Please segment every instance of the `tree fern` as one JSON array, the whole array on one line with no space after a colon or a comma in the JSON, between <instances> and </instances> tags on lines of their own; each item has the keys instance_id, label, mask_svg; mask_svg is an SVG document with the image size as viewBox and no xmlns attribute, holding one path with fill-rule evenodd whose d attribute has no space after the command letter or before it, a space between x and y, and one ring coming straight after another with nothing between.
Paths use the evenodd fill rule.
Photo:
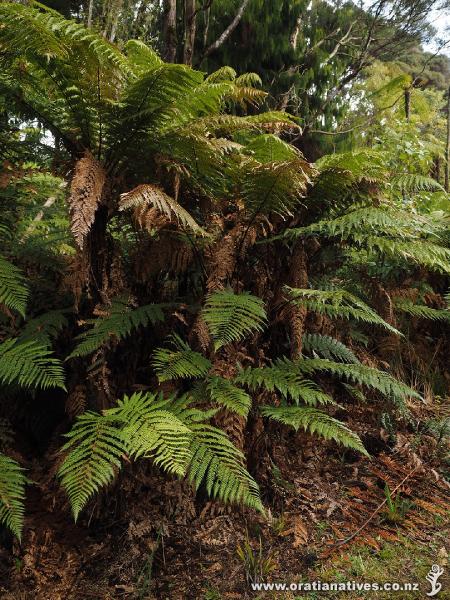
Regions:
<instances>
[{"instance_id":1,"label":"tree fern","mask_svg":"<svg viewBox=\"0 0 450 600\"><path fill-rule=\"evenodd\" d=\"M296 430L303 428L304 430L317 435L326 439L332 439L346 447L357 450L366 456L369 456L362 443L359 437L340 421L314 408L308 407L278 406L280 407L264 406L260 409L263 416L268 417L281 423L291 426Z\"/></svg>"},{"instance_id":2,"label":"tree fern","mask_svg":"<svg viewBox=\"0 0 450 600\"><path fill-rule=\"evenodd\" d=\"M326 335L314 334L305 333L302 338L302 343L303 351L307 353L316 353L322 358L341 361L347 363L358 363L360 362L351 350L341 342L334 338Z\"/></svg>"},{"instance_id":3,"label":"tree fern","mask_svg":"<svg viewBox=\"0 0 450 600\"><path fill-rule=\"evenodd\" d=\"M151 304L132 309L128 304L127 299L120 297L113 300L110 307L106 308L107 315L87 322L92 325L91 329L81 334L76 338L79 342L68 358L87 356L105 344L114 339L121 340L129 336L131 332L140 327L143 327L163 321L164 317L163 308L167 305Z\"/></svg>"},{"instance_id":4,"label":"tree fern","mask_svg":"<svg viewBox=\"0 0 450 600\"><path fill-rule=\"evenodd\" d=\"M161 382L173 379L192 378L202 377L209 371L212 365L210 361L201 354L192 350L189 345L185 342L177 335L173 334L169 339L175 349L160 348L154 351L152 364Z\"/></svg>"},{"instance_id":5,"label":"tree fern","mask_svg":"<svg viewBox=\"0 0 450 600\"><path fill-rule=\"evenodd\" d=\"M267 317L264 308L264 304L261 299L246 292L239 294L227 291L220 291L212 294L207 298L205 305L202 311L202 315L209 328L214 341L214 345L216 350L229 343L239 340L252 331L261 331L266 322Z\"/></svg>"},{"instance_id":6,"label":"tree fern","mask_svg":"<svg viewBox=\"0 0 450 600\"><path fill-rule=\"evenodd\" d=\"M334 318L354 319L367 323L379 325L398 335L402 335L399 331L385 321L372 309L359 298L347 291L343 289L323 290L291 288L286 286L287 293L294 303L302 304L312 311Z\"/></svg>"},{"instance_id":7,"label":"tree fern","mask_svg":"<svg viewBox=\"0 0 450 600\"><path fill-rule=\"evenodd\" d=\"M24 514L25 485L27 481L24 471L16 461L0 452L0 523L6 526L20 541L22 533Z\"/></svg>"},{"instance_id":8,"label":"tree fern","mask_svg":"<svg viewBox=\"0 0 450 600\"><path fill-rule=\"evenodd\" d=\"M26 308L29 292L23 275L21 271L11 263L0 256L0 303L10 309L15 310L24 316Z\"/></svg>"},{"instance_id":9,"label":"tree fern","mask_svg":"<svg viewBox=\"0 0 450 600\"><path fill-rule=\"evenodd\" d=\"M40 388L44 389L54 387L65 389L64 380L64 372L59 360L51 356L51 352L46 344L34 340L6 339L0 346L0 382L4 384L16 384L26 388Z\"/></svg>"}]
</instances>

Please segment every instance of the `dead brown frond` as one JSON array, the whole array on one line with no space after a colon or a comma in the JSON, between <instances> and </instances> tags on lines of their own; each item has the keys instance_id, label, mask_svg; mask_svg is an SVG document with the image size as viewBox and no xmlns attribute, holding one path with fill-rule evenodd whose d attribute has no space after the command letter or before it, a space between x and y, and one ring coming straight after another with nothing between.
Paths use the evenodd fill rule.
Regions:
<instances>
[{"instance_id":1,"label":"dead brown frond","mask_svg":"<svg viewBox=\"0 0 450 600\"><path fill-rule=\"evenodd\" d=\"M92 155L89 151L86 151L83 157L76 163L70 189L70 195L68 200L71 218L71 229L77 245L82 249L86 238L94 221L96 211L101 201L106 178L105 172L102 166Z\"/></svg>"},{"instance_id":2,"label":"dead brown frond","mask_svg":"<svg viewBox=\"0 0 450 600\"><path fill-rule=\"evenodd\" d=\"M158 186L151 184L141 184L129 192L121 194L119 209L123 211L132 208L134 209L135 218L138 224L147 229L156 229L155 224L175 223L184 226L201 235L205 235L204 231L196 222L186 209L179 204L176 200L167 194Z\"/></svg>"}]
</instances>

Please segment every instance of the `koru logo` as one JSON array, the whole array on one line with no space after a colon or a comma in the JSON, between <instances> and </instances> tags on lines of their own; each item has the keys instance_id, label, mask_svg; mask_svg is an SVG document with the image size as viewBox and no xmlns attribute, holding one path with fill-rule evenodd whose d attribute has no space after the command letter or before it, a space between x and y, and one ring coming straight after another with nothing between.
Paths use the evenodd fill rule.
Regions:
<instances>
[{"instance_id":1,"label":"koru logo","mask_svg":"<svg viewBox=\"0 0 450 600\"><path fill-rule=\"evenodd\" d=\"M427 596L435 596L439 593L442 588L442 584L437 581L442 575L444 572L444 568L436 564L433 564L429 572L426 577L427 581L431 584L431 588L430 592L427 592Z\"/></svg>"}]
</instances>

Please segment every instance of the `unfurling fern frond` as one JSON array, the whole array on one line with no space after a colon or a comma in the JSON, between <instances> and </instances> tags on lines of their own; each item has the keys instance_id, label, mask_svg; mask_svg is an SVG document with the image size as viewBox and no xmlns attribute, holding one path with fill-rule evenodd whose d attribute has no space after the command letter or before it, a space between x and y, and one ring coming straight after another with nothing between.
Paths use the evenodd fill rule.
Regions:
<instances>
[{"instance_id":1,"label":"unfurling fern frond","mask_svg":"<svg viewBox=\"0 0 450 600\"><path fill-rule=\"evenodd\" d=\"M419 305L407 300L396 300L394 304L396 310L403 313L416 317L428 319L436 321L450 321L450 309L437 309L429 307L425 305Z\"/></svg>"},{"instance_id":2,"label":"unfurling fern frond","mask_svg":"<svg viewBox=\"0 0 450 600\"><path fill-rule=\"evenodd\" d=\"M246 386L252 391L262 388L270 392L275 391L279 392L285 399L292 399L296 404L303 403L313 406L334 403L333 399L325 393L313 382L304 378L295 367L291 369L285 367L283 363L279 362L269 367L265 367L253 368L249 367L242 369L236 377L235 382Z\"/></svg>"},{"instance_id":3,"label":"unfurling fern frond","mask_svg":"<svg viewBox=\"0 0 450 600\"><path fill-rule=\"evenodd\" d=\"M64 372L59 360L51 356L51 352L46 345L34 340L21 341L20 339L6 339L0 346L0 382L4 384L17 384L25 388L35 387L44 389L52 387L57 387L65 389L64 380Z\"/></svg>"},{"instance_id":4,"label":"unfurling fern frond","mask_svg":"<svg viewBox=\"0 0 450 600\"><path fill-rule=\"evenodd\" d=\"M296 430L301 428L313 434L316 434L326 439L332 439L346 447L356 450L369 457L359 437L341 422L317 409L309 407L279 406L280 407L264 406L260 409L263 416L268 417L281 423L291 426Z\"/></svg>"},{"instance_id":5,"label":"unfurling fern frond","mask_svg":"<svg viewBox=\"0 0 450 600\"><path fill-rule=\"evenodd\" d=\"M131 334L131 332L140 327L143 327L163 321L164 317L163 309L167 305L153 304L147 305L133 309L128 306L127 299L119 297L113 300L110 307L107 310L109 315L88 321L93 327L76 338L79 342L68 358L87 356L108 342L113 339L120 340L125 338Z\"/></svg>"},{"instance_id":6,"label":"unfurling fern frond","mask_svg":"<svg viewBox=\"0 0 450 600\"><path fill-rule=\"evenodd\" d=\"M21 271L11 263L0 256L0 303L10 309L15 310L24 317L26 308L29 292L25 282L25 279Z\"/></svg>"},{"instance_id":7,"label":"unfurling fern frond","mask_svg":"<svg viewBox=\"0 0 450 600\"><path fill-rule=\"evenodd\" d=\"M116 472L121 466L121 458L126 452L126 445L121 428L117 428L117 419L109 415L90 412L85 412L78 417L72 429L66 436L69 440L60 451L68 453L58 472L58 476L69 498L73 515L76 522L81 511L92 496L101 488L113 480Z\"/></svg>"},{"instance_id":8,"label":"unfurling fern frond","mask_svg":"<svg viewBox=\"0 0 450 600\"><path fill-rule=\"evenodd\" d=\"M0 452L0 524L5 525L20 541L23 527L25 491L25 485L27 481L24 471L16 461Z\"/></svg>"},{"instance_id":9,"label":"unfurling fern frond","mask_svg":"<svg viewBox=\"0 0 450 600\"><path fill-rule=\"evenodd\" d=\"M131 191L121 195L120 206L120 210L125 210L130 208L149 209L155 209L170 220L174 219L183 225L189 228L195 233L206 235L205 231L199 226L193 218L176 200L165 193L162 189L155 185L147 184L142 184Z\"/></svg>"},{"instance_id":10,"label":"unfurling fern frond","mask_svg":"<svg viewBox=\"0 0 450 600\"><path fill-rule=\"evenodd\" d=\"M155 350L152 363L160 382L167 381L172 379L195 378L205 376L212 366L211 362L201 354L192 350L189 345L185 342L177 335L173 334L170 339L175 350L160 348Z\"/></svg>"},{"instance_id":11,"label":"unfurling fern frond","mask_svg":"<svg viewBox=\"0 0 450 600\"><path fill-rule=\"evenodd\" d=\"M117 407L107 411L107 415L115 415L123 424L122 432L128 455L135 459L141 457L152 459L155 464L167 472L181 476L185 474L190 455L190 443L192 435L190 429L175 415L170 410L170 400L165 399L160 395L139 392L118 401Z\"/></svg>"},{"instance_id":12,"label":"unfurling fern frond","mask_svg":"<svg viewBox=\"0 0 450 600\"><path fill-rule=\"evenodd\" d=\"M335 318L354 319L367 323L379 325L398 335L402 335L398 330L385 321L372 309L359 298L344 289L324 290L304 289L291 288L287 286L285 288L292 302L306 306L309 310Z\"/></svg>"},{"instance_id":13,"label":"unfurling fern frond","mask_svg":"<svg viewBox=\"0 0 450 600\"><path fill-rule=\"evenodd\" d=\"M216 350L229 343L240 340L246 335L253 331L262 331L267 319L263 301L259 298L246 292L239 294L227 291L218 291L209 295L202 311L202 315L204 320L207 324L214 340L214 345Z\"/></svg>"},{"instance_id":14,"label":"unfurling fern frond","mask_svg":"<svg viewBox=\"0 0 450 600\"><path fill-rule=\"evenodd\" d=\"M341 342L334 338L326 335L314 334L305 333L302 338L302 347L304 352L309 353L316 353L322 358L341 361L347 363L358 363L360 362L353 352Z\"/></svg>"}]
</instances>

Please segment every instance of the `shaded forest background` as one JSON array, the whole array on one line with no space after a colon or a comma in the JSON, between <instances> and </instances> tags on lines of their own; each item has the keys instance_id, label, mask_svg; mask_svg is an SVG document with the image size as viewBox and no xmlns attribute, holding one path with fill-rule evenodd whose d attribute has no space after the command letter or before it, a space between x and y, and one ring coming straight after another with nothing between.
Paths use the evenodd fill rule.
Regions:
<instances>
[{"instance_id":1,"label":"shaded forest background","mask_svg":"<svg viewBox=\"0 0 450 600\"><path fill-rule=\"evenodd\" d=\"M392 547L427 547L432 561L445 565L449 510L450 440L449 386L450 256L450 75L449 40L436 34L432 20L448 15L447 3L422 0L365 3L283 0L165 0L100 0L0 3L0 589L4 598L253 598L251 583L337 577L326 566L356 544L375 555Z\"/></svg>"}]
</instances>

